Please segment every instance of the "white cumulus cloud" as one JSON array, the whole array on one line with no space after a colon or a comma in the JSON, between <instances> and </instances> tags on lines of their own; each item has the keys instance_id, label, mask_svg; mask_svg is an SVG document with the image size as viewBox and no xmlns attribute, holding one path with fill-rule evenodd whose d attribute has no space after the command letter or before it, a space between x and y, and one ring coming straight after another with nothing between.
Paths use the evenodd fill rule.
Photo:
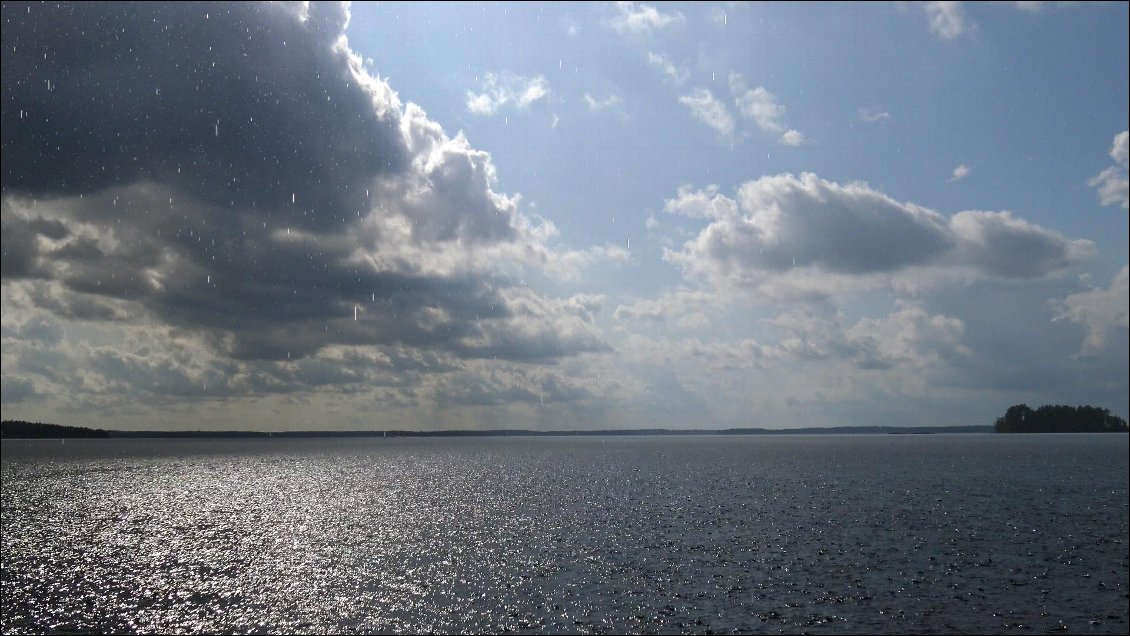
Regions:
<instances>
[{"instance_id":1,"label":"white cumulus cloud","mask_svg":"<svg viewBox=\"0 0 1130 636\"><path fill-rule=\"evenodd\" d=\"M823 280L828 291L843 282L890 284L891 277L914 270L939 270L990 278L1027 279L1044 277L1086 260L1095 252L1091 241L1070 239L1005 212L966 211L947 217L912 203L900 203L862 183L837 184L808 173L764 177L743 184L733 198L720 194L714 186L698 192L685 186L664 207L670 213L709 220L707 226L679 250L667 250L664 258L722 288L754 288L810 273L813 281Z\"/></svg>"},{"instance_id":2,"label":"white cumulus cloud","mask_svg":"<svg viewBox=\"0 0 1130 636\"><path fill-rule=\"evenodd\" d=\"M1099 189L1099 196L1103 205L1120 205L1125 209L1130 208L1130 179L1128 179L1128 140L1130 132L1124 131L1115 136L1109 155L1117 164L1108 168L1089 180L1088 184Z\"/></svg>"},{"instance_id":3,"label":"white cumulus cloud","mask_svg":"<svg viewBox=\"0 0 1130 636\"><path fill-rule=\"evenodd\" d=\"M1059 318L1068 320L1087 326L1087 335L1082 346L1082 353L1087 354L1096 354L1103 351L1111 334L1116 330L1127 330L1130 324L1130 267L1125 266L1116 275L1107 289L1098 288L1069 295L1058 304Z\"/></svg>"},{"instance_id":4,"label":"white cumulus cloud","mask_svg":"<svg viewBox=\"0 0 1130 636\"><path fill-rule=\"evenodd\" d=\"M685 22L685 17L679 12L668 14L660 12L654 5L638 2L616 2L617 14L612 20L611 24L616 31L622 34L645 34L675 24Z\"/></svg>"}]
</instances>

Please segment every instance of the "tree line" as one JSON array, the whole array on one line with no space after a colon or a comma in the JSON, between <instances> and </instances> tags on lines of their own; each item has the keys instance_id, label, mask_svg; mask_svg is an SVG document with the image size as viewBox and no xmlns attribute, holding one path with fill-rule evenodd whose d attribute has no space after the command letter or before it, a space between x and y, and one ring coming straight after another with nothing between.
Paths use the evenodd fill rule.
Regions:
<instances>
[{"instance_id":1,"label":"tree line","mask_svg":"<svg viewBox=\"0 0 1130 636\"><path fill-rule=\"evenodd\" d=\"M1130 432L1127 421L1110 413L1109 409L1090 406L1044 405L1034 410L1025 404L1010 406L1004 416L997 418L993 429L999 433L1043 433L1066 432Z\"/></svg>"},{"instance_id":2,"label":"tree line","mask_svg":"<svg viewBox=\"0 0 1130 636\"><path fill-rule=\"evenodd\" d=\"M0 425L0 438L9 438L13 439L24 438L106 438L111 437L106 430L23 421L19 420L5 420Z\"/></svg>"}]
</instances>

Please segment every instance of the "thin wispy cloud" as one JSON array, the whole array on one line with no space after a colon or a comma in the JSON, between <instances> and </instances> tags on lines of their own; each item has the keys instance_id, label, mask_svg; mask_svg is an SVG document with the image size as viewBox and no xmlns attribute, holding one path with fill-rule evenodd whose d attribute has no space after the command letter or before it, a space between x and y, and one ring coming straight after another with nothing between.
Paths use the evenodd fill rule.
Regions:
<instances>
[{"instance_id":1,"label":"thin wispy cloud","mask_svg":"<svg viewBox=\"0 0 1130 636\"><path fill-rule=\"evenodd\" d=\"M937 1L924 3L923 8L929 18L929 31L941 40L954 40L964 35L971 33L976 29L976 25L968 19L965 8L961 2L953 1Z\"/></svg>"},{"instance_id":2,"label":"thin wispy cloud","mask_svg":"<svg viewBox=\"0 0 1130 636\"><path fill-rule=\"evenodd\" d=\"M962 179L970 175L973 170L965 164L961 164L952 170L952 176L946 181L951 183Z\"/></svg>"},{"instance_id":3,"label":"thin wispy cloud","mask_svg":"<svg viewBox=\"0 0 1130 636\"><path fill-rule=\"evenodd\" d=\"M889 120L891 116L889 112L876 108L863 108L858 111L860 118L866 122L877 122Z\"/></svg>"},{"instance_id":4,"label":"thin wispy cloud","mask_svg":"<svg viewBox=\"0 0 1130 636\"><path fill-rule=\"evenodd\" d=\"M712 92L707 89L697 88L690 93L679 98L680 102L688 107L695 118L712 128L724 137L730 137L734 131L734 120L724 103L715 98Z\"/></svg>"},{"instance_id":5,"label":"thin wispy cloud","mask_svg":"<svg viewBox=\"0 0 1130 636\"><path fill-rule=\"evenodd\" d=\"M666 80L676 84L680 84L687 80L689 76L689 72L685 69L677 66L662 55L649 50L647 57L649 64L661 70Z\"/></svg>"},{"instance_id":6,"label":"thin wispy cloud","mask_svg":"<svg viewBox=\"0 0 1130 636\"><path fill-rule=\"evenodd\" d=\"M619 96L614 94L602 99L599 99L586 92L583 96L583 99L590 111L598 111L622 105L623 101Z\"/></svg>"},{"instance_id":7,"label":"thin wispy cloud","mask_svg":"<svg viewBox=\"0 0 1130 636\"><path fill-rule=\"evenodd\" d=\"M506 73L501 74L487 73L483 78L480 92L466 91L466 106L468 111L476 115L491 116L497 113L504 106L511 104L521 110L549 96L549 83L543 75L528 78Z\"/></svg>"},{"instance_id":8,"label":"thin wispy cloud","mask_svg":"<svg viewBox=\"0 0 1130 636\"><path fill-rule=\"evenodd\" d=\"M797 130L786 129L783 123L786 112L785 106L779 103L776 96L761 86L749 90L740 74L730 73L729 82L739 113L756 124L759 129L779 135L778 142L784 145L797 146L805 142L805 136Z\"/></svg>"}]
</instances>

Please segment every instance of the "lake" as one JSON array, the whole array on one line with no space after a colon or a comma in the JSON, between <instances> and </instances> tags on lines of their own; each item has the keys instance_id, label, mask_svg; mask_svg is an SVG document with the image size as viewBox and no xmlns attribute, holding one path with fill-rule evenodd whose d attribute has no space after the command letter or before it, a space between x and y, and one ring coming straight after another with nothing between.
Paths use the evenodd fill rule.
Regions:
<instances>
[{"instance_id":1,"label":"lake","mask_svg":"<svg viewBox=\"0 0 1130 636\"><path fill-rule=\"evenodd\" d=\"M2 445L2 632L542 632L1012 633L1127 633L1128 626L1128 435L1109 434L1051 435L936 434L932 435L826 435L426 438L5 440Z\"/></svg>"}]
</instances>

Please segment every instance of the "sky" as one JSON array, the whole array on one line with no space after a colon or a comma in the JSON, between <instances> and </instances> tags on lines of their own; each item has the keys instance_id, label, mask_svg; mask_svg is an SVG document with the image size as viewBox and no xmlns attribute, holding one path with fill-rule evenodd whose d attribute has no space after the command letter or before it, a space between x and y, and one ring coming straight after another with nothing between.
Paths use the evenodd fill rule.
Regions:
<instances>
[{"instance_id":1,"label":"sky","mask_svg":"<svg viewBox=\"0 0 1130 636\"><path fill-rule=\"evenodd\" d=\"M1130 43L1127 3L319 3L2 3L2 418L117 429L539 429L989 425L1012 404L1092 404L1128 416L1128 111Z\"/></svg>"}]
</instances>

